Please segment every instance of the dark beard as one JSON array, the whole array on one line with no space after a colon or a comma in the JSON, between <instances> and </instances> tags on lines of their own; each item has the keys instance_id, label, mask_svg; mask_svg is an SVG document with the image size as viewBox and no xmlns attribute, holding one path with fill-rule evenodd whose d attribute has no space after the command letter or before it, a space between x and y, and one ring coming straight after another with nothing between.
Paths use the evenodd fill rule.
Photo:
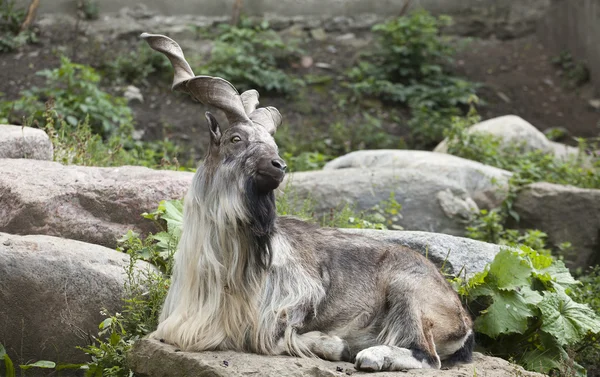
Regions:
<instances>
[{"instance_id":1,"label":"dark beard","mask_svg":"<svg viewBox=\"0 0 600 377\"><path fill-rule=\"evenodd\" d=\"M254 255L250 256L258 266L265 269L269 268L272 262L272 247L271 245L272 237L275 231L275 225L277 214L275 196L273 190L266 194L259 193L256 188L253 179L249 178L246 183L245 192L246 190L246 205L249 211L250 219L249 227L251 239L253 243L252 248Z\"/></svg>"}]
</instances>

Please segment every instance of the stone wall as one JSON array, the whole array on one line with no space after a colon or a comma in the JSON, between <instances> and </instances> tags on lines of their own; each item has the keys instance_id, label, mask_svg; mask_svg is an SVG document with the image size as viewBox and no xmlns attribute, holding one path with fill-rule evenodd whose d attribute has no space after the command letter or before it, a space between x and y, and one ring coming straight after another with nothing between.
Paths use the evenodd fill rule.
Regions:
<instances>
[{"instance_id":1,"label":"stone wall","mask_svg":"<svg viewBox=\"0 0 600 377\"><path fill-rule=\"evenodd\" d=\"M380 18L401 14L408 1L409 9L424 8L435 14L448 14L454 17L457 26L451 31L464 35L488 36L494 34L501 38L518 36L535 31L536 21L542 16L552 0L377 0L243 0L244 13L251 16L262 16L278 18L325 18L348 17L359 19L363 17L376 15ZM152 12L165 16L176 16L181 15L192 16L221 17L230 15L234 0L147 0L142 2L135 0L97 0L102 15L117 12L124 7L133 7L142 3ZM42 1L39 9L42 14L51 13L75 14L77 0L53 0L51 1ZM16 0L19 5L27 5L30 0Z\"/></svg>"},{"instance_id":2,"label":"stone wall","mask_svg":"<svg viewBox=\"0 0 600 377\"><path fill-rule=\"evenodd\" d=\"M570 52L577 60L585 62L589 68L598 93L600 93L600 0L552 0L550 8L547 15L541 19L538 28L538 34L543 43L557 54L564 51Z\"/></svg>"},{"instance_id":3,"label":"stone wall","mask_svg":"<svg viewBox=\"0 0 600 377\"><path fill-rule=\"evenodd\" d=\"M335 16L354 16L358 14L369 13L384 15L391 15L400 12L407 0L244 0L244 11L254 15L262 15L268 13L276 14L282 16L322 15ZM133 6L139 3L143 3L151 9L165 15L196 14L208 16L222 16L230 14L234 0L148 0L144 1L130 0L97 0L102 12L115 12L126 6ZM437 13L458 13L475 9L485 9L491 12L504 12L507 8L521 4L523 0L410 0L411 7L423 7ZM54 0L52 1L42 1L39 8L43 12L73 12L77 4L77 0ZM527 0L528 7L538 6L541 2L537 0ZM28 4L30 0L17 0L21 4Z\"/></svg>"}]
</instances>

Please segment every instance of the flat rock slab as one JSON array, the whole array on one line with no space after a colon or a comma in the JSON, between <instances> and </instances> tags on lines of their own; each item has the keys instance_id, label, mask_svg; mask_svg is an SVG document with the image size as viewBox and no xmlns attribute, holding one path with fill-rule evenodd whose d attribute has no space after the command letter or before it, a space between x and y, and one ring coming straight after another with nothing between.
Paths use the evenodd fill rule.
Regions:
<instances>
[{"instance_id":1,"label":"flat rock slab","mask_svg":"<svg viewBox=\"0 0 600 377\"><path fill-rule=\"evenodd\" d=\"M471 377L475 376L498 377L514 376L533 377L542 376L541 374L525 371L520 367L498 358L490 357L475 353L473 363L446 370L412 370L404 372L383 372L374 374L356 371L353 364L344 362L331 362L318 359L311 359L280 356L267 356L226 351L193 353L187 352L176 352L176 347L154 340L144 339L136 342L128 357L130 366L137 376L146 377L196 377L200 376L213 377L257 376L266 377L310 376L319 377L368 376L386 377L397 376L456 377Z\"/></svg>"},{"instance_id":2,"label":"flat rock slab","mask_svg":"<svg viewBox=\"0 0 600 377\"><path fill-rule=\"evenodd\" d=\"M49 160L53 160L53 146L48 136L43 130L34 128L10 125L4 125L0 124L0 159L4 158L19 159L26 158L26 159Z\"/></svg>"},{"instance_id":3,"label":"flat rock slab","mask_svg":"<svg viewBox=\"0 0 600 377\"><path fill-rule=\"evenodd\" d=\"M65 166L55 162L18 159L0 159L0 231L15 234L43 234L78 240L111 247L116 245L116 240L130 229L140 233L156 232L156 227L152 222L141 217L141 213L154 211L161 200L178 199L183 197L191 184L193 173L155 170L142 167L127 166L112 168L106 168L75 166Z\"/></svg>"},{"instance_id":4,"label":"flat rock slab","mask_svg":"<svg viewBox=\"0 0 600 377\"><path fill-rule=\"evenodd\" d=\"M124 285L127 280L126 269L131 263L128 255L101 246L43 235L23 236L0 233L0 340L6 348L15 365L31 361L46 360L65 362L86 362L90 357L74 347L89 345L90 335L97 335L99 323L105 318L99 313L103 308L113 313L121 310L124 296ZM143 273L153 268L145 262L137 262L133 271ZM29 371L27 375L36 376L35 371Z\"/></svg>"},{"instance_id":5,"label":"flat rock slab","mask_svg":"<svg viewBox=\"0 0 600 377\"><path fill-rule=\"evenodd\" d=\"M339 229L344 232L359 234L385 242L408 247L422 254L447 273L457 276L465 276L469 277L476 273L483 271L486 265L492 262L495 256L501 249L506 247L465 238L442 234L413 231L387 231L367 229Z\"/></svg>"}]
</instances>

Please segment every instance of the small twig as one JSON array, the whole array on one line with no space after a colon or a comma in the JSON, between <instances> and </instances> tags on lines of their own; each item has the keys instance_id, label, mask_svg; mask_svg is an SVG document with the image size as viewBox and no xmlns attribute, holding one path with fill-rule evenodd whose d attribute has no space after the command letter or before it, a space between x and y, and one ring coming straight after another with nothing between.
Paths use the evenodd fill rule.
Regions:
<instances>
[{"instance_id":1,"label":"small twig","mask_svg":"<svg viewBox=\"0 0 600 377\"><path fill-rule=\"evenodd\" d=\"M35 18L36 12L39 5L40 0L32 0L28 8L25 19L21 25L20 28L20 32L22 32L29 28L31 24Z\"/></svg>"},{"instance_id":2,"label":"small twig","mask_svg":"<svg viewBox=\"0 0 600 377\"><path fill-rule=\"evenodd\" d=\"M399 16L400 17L404 16L407 12L409 9L412 2L412 0L406 0L404 3L404 4L400 11Z\"/></svg>"},{"instance_id":3,"label":"small twig","mask_svg":"<svg viewBox=\"0 0 600 377\"><path fill-rule=\"evenodd\" d=\"M231 20L230 22L232 26L234 26L238 25L239 21L240 21L241 11L243 7L243 0L235 0L232 11L232 15Z\"/></svg>"}]
</instances>

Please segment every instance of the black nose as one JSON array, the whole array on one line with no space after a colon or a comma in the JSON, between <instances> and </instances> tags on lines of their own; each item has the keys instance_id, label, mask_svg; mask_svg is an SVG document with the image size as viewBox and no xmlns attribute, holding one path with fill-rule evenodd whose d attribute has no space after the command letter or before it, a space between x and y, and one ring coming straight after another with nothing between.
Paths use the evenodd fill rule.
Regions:
<instances>
[{"instance_id":1,"label":"black nose","mask_svg":"<svg viewBox=\"0 0 600 377\"><path fill-rule=\"evenodd\" d=\"M272 161L272 165L277 168L283 171L287 170L287 166L285 162L281 159L273 159Z\"/></svg>"}]
</instances>

